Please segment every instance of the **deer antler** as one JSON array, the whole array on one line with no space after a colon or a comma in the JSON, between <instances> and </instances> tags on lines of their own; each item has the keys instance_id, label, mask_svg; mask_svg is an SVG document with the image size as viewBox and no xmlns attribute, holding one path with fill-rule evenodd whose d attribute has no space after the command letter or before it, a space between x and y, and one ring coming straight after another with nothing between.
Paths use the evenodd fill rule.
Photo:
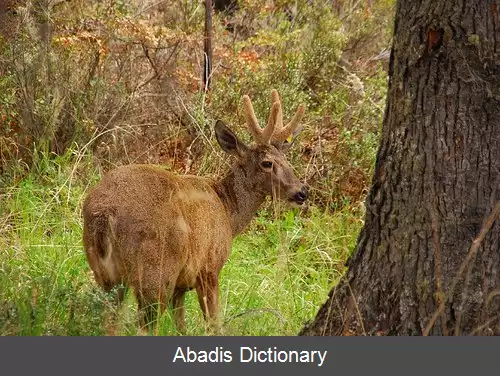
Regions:
<instances>
[{"instance_id":1,"label":"deer antler","mask_svg":"<svg viewBox=\"0 0 500 376\"><path fill-rule=\"evenodd\" d=\"M297 111L289 123L283 128L283 116L281 102L278 93L274 88L271 93L272 99L272 106L266 128L261 128L256 117L251 101L248 95L243 96L244 112L248 128L257 143L262 144L268 144L273 140L282 142L284 141L295 132L304 114L305 108L302 104L298 107Z\"/></svg>"},{"instance_id":2,"label":"deer antler","mask_svg":"<svg viewBox=\"0 0 500 376\"><path fill-rule=\"evenodd\" d=\"M282 142L284 141L293 134L294 134L303 116L305 111L305 107L303 104L299 105L298 109L293 117L287 125L283 127L283 116L282 112L281 103L278 92L274 88L272 91L272 100L275 104L276 102L280 103L280 107L277 118L278 117L277 121L272 138L274 140Z\"/></svg>"}]
</instances>

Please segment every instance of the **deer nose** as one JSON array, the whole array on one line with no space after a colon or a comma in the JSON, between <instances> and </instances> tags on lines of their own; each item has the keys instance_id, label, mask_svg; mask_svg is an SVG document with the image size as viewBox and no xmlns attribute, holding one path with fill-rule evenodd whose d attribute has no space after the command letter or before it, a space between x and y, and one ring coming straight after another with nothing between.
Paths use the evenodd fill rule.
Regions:
<instances>
[{"instance_id":1,"label":"deer nose","mask_svg":"<svg viewBox=\"0 0 500 376\"><path fill-rule=\"evenodd\" d=\"M306 186L302 186L302 188L294 195L294 199L296 202L301 204L306 201L306 200L308 196L307 188Z\"/></svg>"}]
</instances>

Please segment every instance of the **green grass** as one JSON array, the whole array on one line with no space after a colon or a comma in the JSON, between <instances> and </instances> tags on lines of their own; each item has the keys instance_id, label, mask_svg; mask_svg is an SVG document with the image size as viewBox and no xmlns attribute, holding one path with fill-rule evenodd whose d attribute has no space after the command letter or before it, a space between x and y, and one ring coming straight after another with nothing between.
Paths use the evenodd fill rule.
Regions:
<instances>
[{"instance_id":1,"label":"green grass","mask_svg":"<svg viewBox=\"0 0 500 376\"><path fill-rule=\"evenodd\" d=\"M89 187L98 181L99 175L89 156L68 153L63 157L55 159L41 158L29 174L2 176L0 203L0 335L105 335L109 327L105 323L110 312L115 310L110 294L103 293L95 283L86 261L81 241L82 236L81 203ZM311 320L344 270L344 262L354 247L361 225L362 211L353 209L327 214L312 206L305 214L292 210L278 210L271 204L268 210L262 210L246 232L235 239L231 257L223 269L220 279L220 307L225 335L296 335L306 320ZM137 314L133 295L130 291L119 311L115 334L137 335ZM203 335L207 333L195 292L189 292L186 299L188 335ZM158 335L175 334L170 314L166 313L160 319Z\"/></svg>"}]
</instances>

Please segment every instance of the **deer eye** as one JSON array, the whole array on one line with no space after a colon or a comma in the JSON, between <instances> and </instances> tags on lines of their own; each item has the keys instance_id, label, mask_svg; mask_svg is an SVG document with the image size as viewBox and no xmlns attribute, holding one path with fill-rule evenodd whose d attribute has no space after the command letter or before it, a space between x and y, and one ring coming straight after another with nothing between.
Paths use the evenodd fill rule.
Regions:
<instances>
[{"instance_id":1,"label":"deer eye","mask_svg":"<svg viewBox=\"0 0 500 376\"><path fill-rule=\"evenodd\" d=\"M262 167L266 169L270 169L272 167L273 163L270 161L263 161L261 164Z\"/></svg>"}]
</instances>

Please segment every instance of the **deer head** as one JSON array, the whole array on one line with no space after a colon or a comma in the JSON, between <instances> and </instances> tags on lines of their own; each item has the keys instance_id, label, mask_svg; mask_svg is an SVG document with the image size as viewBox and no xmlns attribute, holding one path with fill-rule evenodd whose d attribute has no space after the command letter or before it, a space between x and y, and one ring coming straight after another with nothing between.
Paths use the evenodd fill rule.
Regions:
<instances>
[{"instance_id":1,"label":"deer head","mask_svg":"<svg viewBox=\"0 0 500 376\"><path fill-rule=\"evenodd\" d=\"M300 105L290 122L284 126L281 102L277 91L273 89L272 92L270 113L266 127L262 128L258 122L250 99L246 94L243 98L244 112L247 126L255 142L253 146L247 146L221 121L217 121L215 128L217 140L223 150L236 158L239 168L243 169L245 178L252 183L253 189L264 195L270 195L274 198L284 199L297 206L303 205L307 198L307 187L297 179L284 154L292 143L287 141L291 136L295 137L300 131L298 125L304 114L304 106Z\"/></svg>"}]
</instances>

